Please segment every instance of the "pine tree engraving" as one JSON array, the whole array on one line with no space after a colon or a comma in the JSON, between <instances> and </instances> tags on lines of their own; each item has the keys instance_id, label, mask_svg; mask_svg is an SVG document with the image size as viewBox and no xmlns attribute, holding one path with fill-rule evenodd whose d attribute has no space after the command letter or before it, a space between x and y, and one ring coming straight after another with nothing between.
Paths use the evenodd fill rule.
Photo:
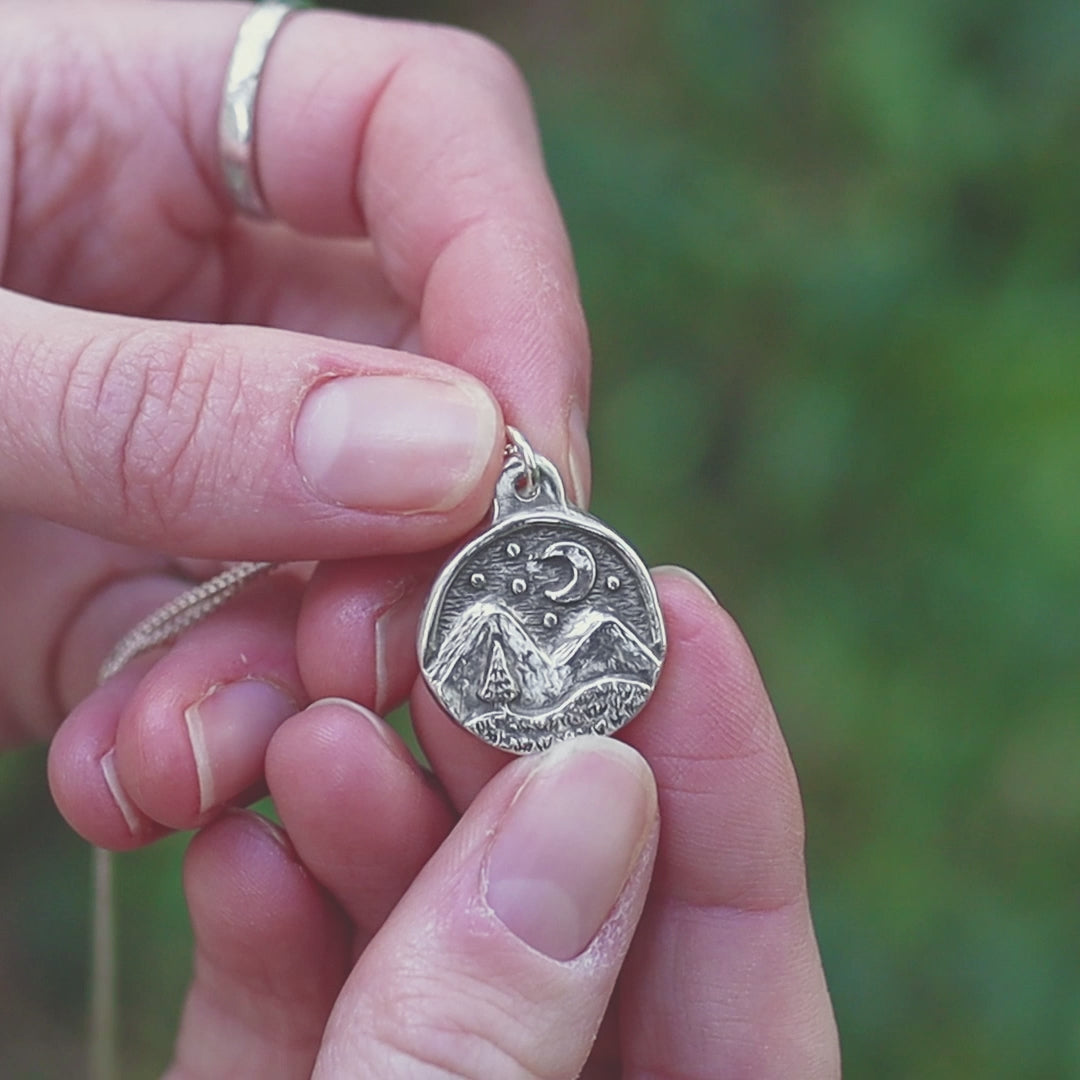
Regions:
<instances>
[{"instance_id":1,"label":"pine tree engraving","mask_svg":"<svg viewBox=\"0 0 1080 1080\"><path fill-rule=\"evenodd\" d=\"M483 685L477 694L480 699L489 703L506 705L520 697L520 690L509 669L501 643L497 639L493 644Z\"/></svg>"}]
</instances>

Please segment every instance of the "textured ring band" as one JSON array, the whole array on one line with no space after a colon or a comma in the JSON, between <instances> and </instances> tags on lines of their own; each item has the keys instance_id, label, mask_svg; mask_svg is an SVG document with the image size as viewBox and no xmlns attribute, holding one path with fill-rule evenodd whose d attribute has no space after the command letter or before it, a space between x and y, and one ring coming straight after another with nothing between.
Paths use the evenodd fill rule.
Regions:
<instances>
[{"instance_id":1,"label":"textured ring band","mask_svg":"<svg viewBox=\"0 0 1080 1080\"><path fill-rule=\"evenodd\" d=\"M223 88L218 124L219 155L225 184L233 202L240 211L254 217L265 218L270 216L259 185L254 155L255 111L261 74L272 43L284 22L297 8L291 4L275 2L260 4L253 8L241 23L230 59Z\"/></svg>"}]
</instances>

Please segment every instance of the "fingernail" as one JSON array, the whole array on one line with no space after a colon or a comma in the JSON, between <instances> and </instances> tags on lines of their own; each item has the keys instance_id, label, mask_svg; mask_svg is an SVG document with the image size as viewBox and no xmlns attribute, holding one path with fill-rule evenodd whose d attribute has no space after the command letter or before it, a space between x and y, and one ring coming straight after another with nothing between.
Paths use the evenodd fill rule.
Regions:
<instances>
[{"instance_id":1,"label":"fingernail","mask_svg":"<svg viewBox=\"0 0 1080 1080\"><path fill-rule=\"evenodd\" d=\"M569 460L570 483L573 501L581 508L587 507L589 499L590 458L587 431L587 423L584 409L575 401L571 409L568 428L569 444Z\"/></svg>"},{"instance_id":2,"label":"fingernail","mask_svg":"<svg viewBox=\"0 0 1080 1080\"><path fill-rule=\"evenodd\" d=\"M201 813L238 795L257 782L261 774L266 748L272 735L284 720L297 711L297 704L277 686L259 679L247 679L217 687L185 711L184 716L196 768Z\"/></svg>"},{"instance_id":3,"label":"fingernail","mask_svg":"<svg viewBox=\"0 0 1080 1080\"><path fill-rule=\"evenodd\" d=\"M460 504L478 482L497 448L499 421L495 404L479 385L395 376L355 376L337 378L319 385L309 393L300 410L294 437L297 465L313 490L326 500L357 508L378 511L414 512L448 510Z\"/></svg>"},{"instance_id":4,"label":"fingernail","mask_svg":"<svg viewBox=\"0 0 1080 1080\"><path fill-rule=\"evenodd\" d=\"M261 833L278 845L293 861L299 861L295 849L284 831L266 818L252 810L238 807L228 807L223 811L222 818L229 817L241 822L246 826Z\"/></svg>"},{"instance_id":5,"label":"fingernail","mask_svg":"<svg viewBox=\"0 0 1080 1080\"><path fill-rule=\"evenodd\" d=\"M656 786L646 763L634 750L615 740L585 736L562 743L546 753L524 783L499 826L488 857L486 897L491 909L510 931L533 948L557 960L569 960L587 948L608 917L637 862L656 815Z\"/></svg>"},{"instance_id":6,"label":"fingernail","mask_svg":"<svg viewBox=\"0 0 1080 1080\"><path fill-rule=\"evenodd\" d=\"M694 586L714 604L719 603L715 595L709 587L702 579L686 568L675 565L662 565L654 568L653 573L678 578Z\"/></svg>"},{"instance_id":7,"label":"fingernail","mask_svg":"<svg viewBox=\"0 0 1080 1080\"><path fill-rule=\"evenodd\" d=\"M100 766L106 786L112 798L132 835L137 835L140 831L142 818L138 810L131 801L119 780L115 762L116 751L114 746L100 759Z\"/></svg>"},{"instance_id":8,"label":"fingernail","mask_svg":"<svg viewBox=\"0 0 1080 1080\"><path fill-rule=\"evenodd\" d=\"M384 716L392 703L390 699L395 684L405 692L415 675L416 636L421 610L426 599L420 590L406 586L402 594L377 617L374 624L375 710ZM395 671L399 677L393 678Z\"/></svg>"}]
</instances>

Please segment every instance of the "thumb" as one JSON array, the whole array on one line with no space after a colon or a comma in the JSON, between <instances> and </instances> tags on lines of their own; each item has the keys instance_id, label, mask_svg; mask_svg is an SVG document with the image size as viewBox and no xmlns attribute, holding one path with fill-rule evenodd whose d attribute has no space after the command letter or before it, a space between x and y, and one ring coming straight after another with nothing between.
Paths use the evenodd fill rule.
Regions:
<instances>
[{"instance_id":1,"label":"thumb","mask_svg":"<svg viewBox=\"0 0 1080 1080\"><path fill-rule=\"evenodd\" d=\"M25 510L113 539L186 554L220 558L328 558L427 548L447 542L476 522L487 509L505 438L498 407L479 381L442 363L408 354L269 329L142 321L63 308L0 290L0 508Z\"/></svg>"},{"instance_id":2,"label":"thumb","mask_svg":"<svg viewBox=\"0 0 1080 1080\"><path fill-rule=\"evenodd\" d=\"M488 784L358 960L331 1015L313 1077L322 1080L365 1074L412 1076L440 1070L458 1077L577 1077L587 1059L645 900L658 834L656 789L649 767L633 749L616 741L585 736L508 766Z\"/></svg>"}]
</instances>

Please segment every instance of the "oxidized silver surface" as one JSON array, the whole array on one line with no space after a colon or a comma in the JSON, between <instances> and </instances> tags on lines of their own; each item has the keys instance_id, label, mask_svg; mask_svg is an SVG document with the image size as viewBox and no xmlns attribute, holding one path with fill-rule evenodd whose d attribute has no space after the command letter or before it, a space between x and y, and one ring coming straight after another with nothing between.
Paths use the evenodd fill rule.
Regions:
<instances>
[{"instance_id":1,"label":"oxidized silver surface","mask_svg":"<svg viewBox=\"0 0 1080 1080\"><path fill-rule=\"evenodd\" d=\"M418 647L421 670L434 696L458 723L489 743L516 754L538 751L580 733L612 734L636 715L655 688L665 649L665 634L653 581L635 551L600 521L567 505L558 471L543 457L534 457L525 443L528 466L520 453L510 457L498 482L492 524L448 563L435 583L421 622Z\"/></svg>"}]
</instances>

